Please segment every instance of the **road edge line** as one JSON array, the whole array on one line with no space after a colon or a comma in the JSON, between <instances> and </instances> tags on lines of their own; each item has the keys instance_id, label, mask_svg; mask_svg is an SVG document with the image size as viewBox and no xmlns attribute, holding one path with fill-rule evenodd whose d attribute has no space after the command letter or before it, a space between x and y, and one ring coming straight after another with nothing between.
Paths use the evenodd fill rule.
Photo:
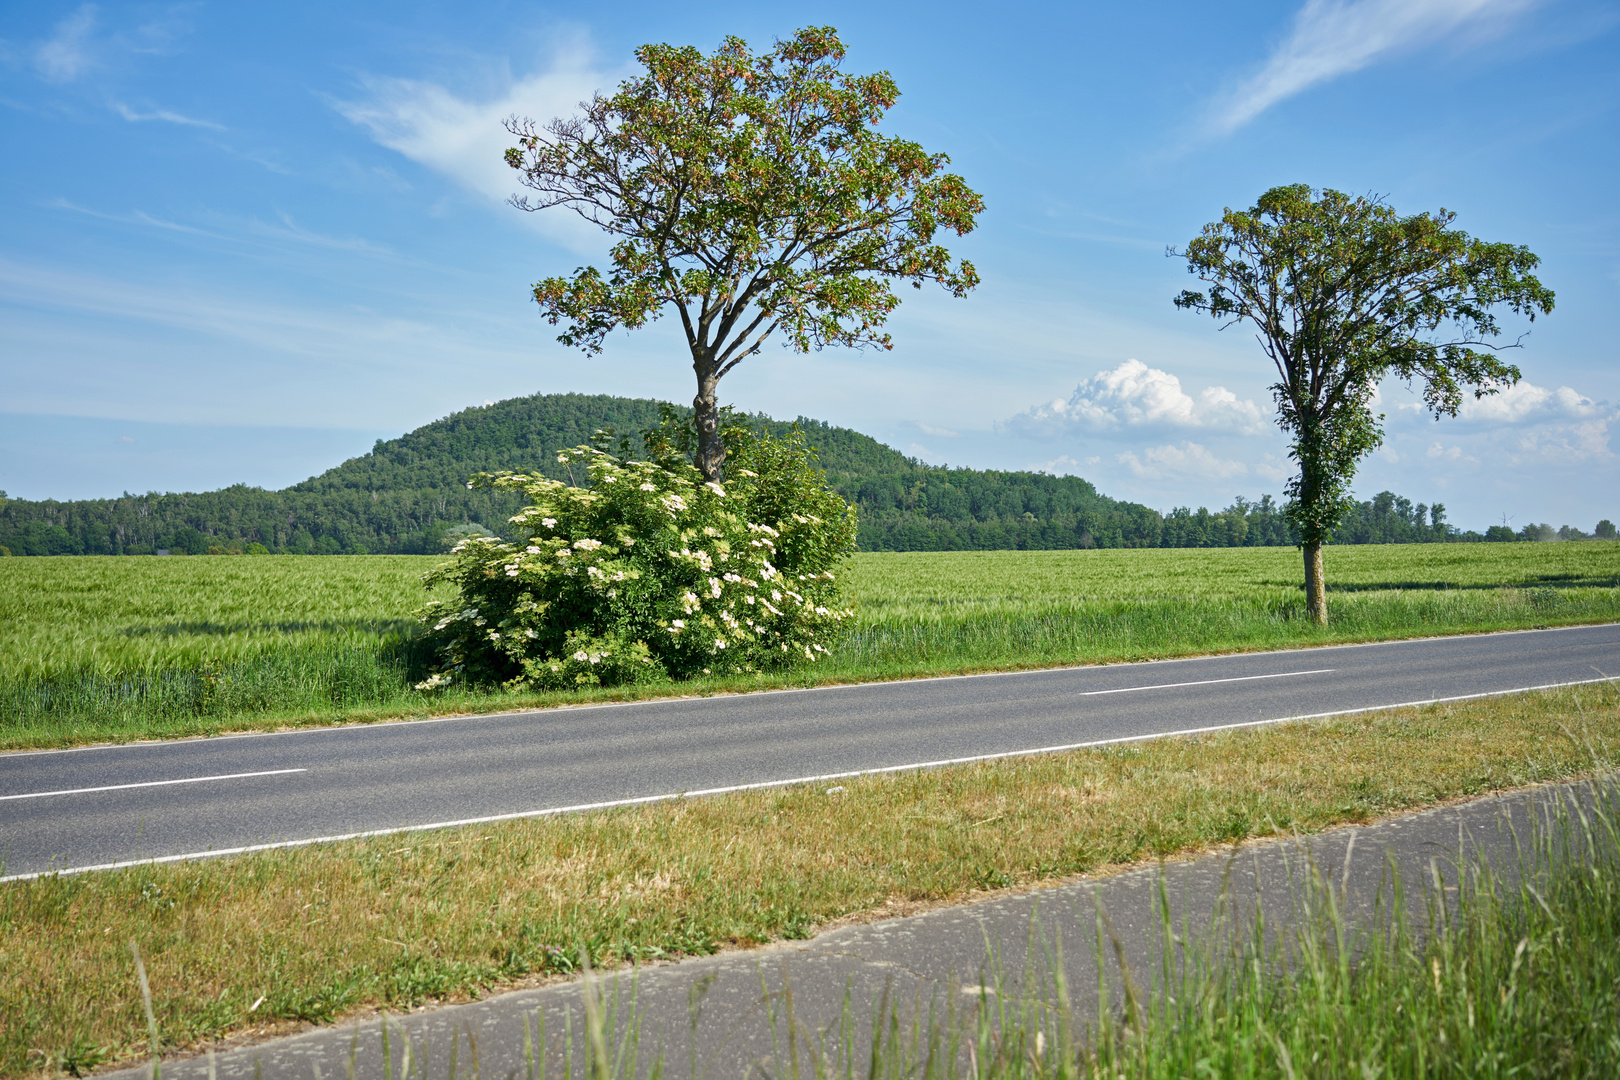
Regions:
<instances>
[{"instance_id":1,"label":"road edge line","mask_svg":"<svg viewBox=\"0 0 1620 1080\"><path fill-rule=\"evenodd\" d=\"M767 789L1021 757L1038 756L1092 748L1353 715L1620 681L1620 675L1478 693L1210 726L979 755L678 792L456 820L381 829L77 867L0 876L0 884L52 876L66 876L317 845L386 836L570 814Z\"/></svg>"}]
</instances>

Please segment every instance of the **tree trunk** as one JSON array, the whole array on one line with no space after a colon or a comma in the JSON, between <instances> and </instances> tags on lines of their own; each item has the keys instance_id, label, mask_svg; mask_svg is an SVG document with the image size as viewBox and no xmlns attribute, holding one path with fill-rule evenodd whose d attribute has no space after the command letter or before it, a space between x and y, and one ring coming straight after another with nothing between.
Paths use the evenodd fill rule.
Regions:
<instances>
[{"instance_id":1,"label":"tree trunk","mask_svg":"<svg viewBox=\"0 0 1620 1080\"><path fill-rule=\"evenodd\" d=\"M1309 620L1320 625L1326 625L1328 620L1324 576L1324 568L1321 542L1317 541L1303 545L1306 599L1306 613Z\"/></svg>"},{"instance_id":2,"label":"tree trunk","mask_svg":"<svg viewBox=\"0 0 1620 1080\"><path fill-rule=\"evenodd\" d=\"M694 364L698 369L698 393L693 402L697 444L694 464L707 482L720 482L723 478L725 449L720 437L717 397L717 377Z\"/></svg>"}]
</instances>

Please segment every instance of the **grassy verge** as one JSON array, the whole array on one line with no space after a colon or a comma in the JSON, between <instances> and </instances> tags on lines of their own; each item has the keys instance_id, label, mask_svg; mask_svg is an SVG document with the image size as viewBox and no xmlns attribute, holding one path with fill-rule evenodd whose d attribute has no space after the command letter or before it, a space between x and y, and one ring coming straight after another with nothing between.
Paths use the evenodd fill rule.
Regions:
<instances>
[{"instance_id":1,"label":"grassy verge","mask_svg":"<svg viewBox=\"0 0 1620 1080\"><path fill-rule=\"evenodd\" d=\"M699 953L805 935L830 920L964 898L979 890L1035 883L1282 831L1309 831L1447 800L1614 767L1620 743L1620 687L1598 686L850 781L838 789L794 788L583 815L265 853L246 857L5 884L0 898L0 1076L140 1056L147 1036L128 943L134 939L145 957L159 1029L169 1045L194 1043L261 1024L332 1019L359 1008L450 998L572 970L580 942L598 965Z\"/></svg>"},{"instance_id":2,"label":"grassy verge","mask_svg":"<svg viewBox=\"0 0 1620 1080\"><path fill-rule=\"evenodd\" d=\"M1184 941L1167 897L1160 897L1161 941L1186 945L1174 962L1136 976L1158 975L1153 993L1141 999L1130 986L1089 1016L1076 1012L1060 964L1036 971L1035 986L1009 992L1000 984L973 1008L940 1010L914 1026L893 1003L867 1028L846 1011L841 1025L812 1052L802 1071L820 1078L859 1072L924 1080L1083 1080L1152 1080L1214 1075L1243 1080L1291 1080L1295 1077L1598 1077L1620 1070L1620 821L1612 789L1596 805L1536 823L1519 839L1518 866L1466 863L1450 881L1393 882L1380 895L1374 919L1358 924L1344 917L1335 885L1312 874L1292 896L1298 921L1281 941L1260 922L1225 914L1195 940ZM1096 955L1106 955L1105 926L1098 927ZM871 1056L856 1058L875 1036Z\"/></svg>"},{"instance_id":3,"label":"grassy verge","mask_svg":"<svg viewBox=\"0 0 1620 1080\"><path fill-rule=\"evenodd\" d=\"M1278 648L1620 620L1620 542L1575 544L1416 545L1342 548L1330 552L1331 624L1324 629L1303 620L1296 551L1279 549L869 554L855 557L844 576L860 611L852 632L826 662L772 677L707 679L617 691L540 695L458 691L431 698L410 688L421 659L405 615L422 600L418 577L435 559L403 556L152 559L20 559L0 566L0 750L617 700Z\"/></svg>"}]
</instances>

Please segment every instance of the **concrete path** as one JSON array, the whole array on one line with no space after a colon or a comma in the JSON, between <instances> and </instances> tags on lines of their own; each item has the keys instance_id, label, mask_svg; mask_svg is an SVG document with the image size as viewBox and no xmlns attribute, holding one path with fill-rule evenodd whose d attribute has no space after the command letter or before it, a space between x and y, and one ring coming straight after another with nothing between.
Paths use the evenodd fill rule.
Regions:
<instances>
[{"instance_id":1,"label":"concrete path","mask_svg":"<svg viewBox=\"0 0 1620 1080\"><path fill-rule=\"evenodd\" d=\"M1477 695L1620 676L1620 624L1155 662L910 681L214 738L0 755L0 874L13 876L177 858L367 833L467 823L901 768Z\"/></svg>"},{"instance_id":2,"label":"concrete path","mask_svg":"<svg viewBox=\"0 0 1620 1080\"><path fill-rule=\"evenodd\" d=\"M801 1057L804 1047L835 1036L846 1001L850 1007L857 1055L868 1039L873 1006L887 993L907 1017L917 1010L978 1007L981 980L1016 995L1027 971L1051 972L1052 945L1058 942L1078 1017L1096 1016L1097 974L1094 961L1098 906L1103 908L1137 981L1147 987L1159 962L1158 866L823 933L806 941L658 966L602 979L602 993L626 1006L633 994L639 1015L643 1074L661 1050L665 1077L690 1077L694 1047L699 1077L730 1078L789 1076L786 1013L789 988ZM1485 857L1511 877L1519 866L1513 837L1529 838L1531 819L1549 820L1556 807L1594 799L1590 786L1563 784L1427 811L1362 828L1344 828L1303 840L1272 842L1164 866L1162 881L1178 923L1199 932L1223 902L1245 919L1258 901L1270 925L1285 926L1295 915L1300 883L1314 870L1340 893L1345 911L1364 919L1394 866L1421 913L1420 884L1439 874L1454 897L1458 862ZM406 1039L425 1078L448 1077L452 1039L458 1040L460 1069L470 1066L469 1032L476 1041L482 1077L524 1076L524 1023L544 1018L552 1039L548 1075L563 1075L559 1035L569 1014L576 1033L574 1074L584 1075L578 1033L583 1007L580 981L401 1016L389 1020L393 1076L399 1076ZM340 1078L351 1065L361 1080L384 1077L381 1020L316 1031L218 1055L212 1067L221 1078ZM207 1059L164 1062L163 1076L200 1080L210 1074ZM1000 961L999 981L986 968L991 953ZM1117 988L1119 965L1109 958L1109 977ZM134 1080L145 1068L114 1074Z\"/></svg>"}]
</instances>

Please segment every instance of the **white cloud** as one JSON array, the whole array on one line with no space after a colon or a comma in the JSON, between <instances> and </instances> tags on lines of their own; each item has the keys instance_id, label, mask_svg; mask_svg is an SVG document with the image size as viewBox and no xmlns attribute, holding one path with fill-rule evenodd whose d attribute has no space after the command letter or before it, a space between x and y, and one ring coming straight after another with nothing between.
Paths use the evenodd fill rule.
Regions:
<instances>
[{"instance_id":1,"label":"white cloud","mask_svg":"<svg viewBox=\"0 0 1620 1080\"><path fill-rule=\"evenodd\" d=\"M95 65L90 46L90 38L96 26L96 5L84 4L72 15L58 23L52 36L39 44L34 51L35 70L47 81L60 83L71 82Z\"/></svg>"},{"instance_id":2,"label":"white cloud","mask_svg":"<svg viewBox=\"0 0 1620 1080\"><path fill-rule=\"evenodd\" d=\"M1029 466L1030 471L1047 473L1060 476L1069 475L1076 475L1083 464L1068 454L1063 454L1053 459ZM1101 458L1093 456L1085 459L1085 465L1095 465L1099 463Z\"/></svg>"},{"instance_id":3,"label":"white cloud","mask_svg":"<svg viewBox=\"0 0 1620 1080\"><path fill-rule=\"evenodd\" d=\"M1522 381L1484 398L1465 400L1459 411L1460 419L1486 424L1514 424L1576 419L1592 419L1614 414L1606 403L1596 402L1567 386L1550 389Z\"/></svg>"},{"instance_id":4,"label":"white cloud","mask_svg":"<svg viewBox=\"0 0 1620 1080\"><path fill-rule=\"evenodd\" d=\"M1473 427L1482 445L1478 450L1504 456L1513 465L1532 462L1548 465L1571 464L1614 457L1610 444L1610 426L1620 420L1620 410L1603 401L1597 401L1567 386L1549 388L1522 381L1495 394L1481 399L1466 399L1459 412L1464 432ZM1505 429L1511 429L1511 439L1504 439Z\"/></svg>"},{"instance_id":5,"label":"white cloud","mask_svg":"<svg viewBox=\"0 0 1620 1080\"><path fill-rule=\"evenodd\" d=\"M959 433L953 430L935 427L921 422L916 422L915 426L925 434L936 437L953 438L959 438Z\"/></svg>"},{"instance_id":6,"label":"white cloud","mask_svg":"<svg viewBox=\"0 0 1620 1080\"><path fill-rule=\"evenodd\" d=\"M1177 377L1131 358L1113 369L1102 371L1080 383L1069 400L1058 399L1033 408L1007 421L1010 427L1027 433L1074 430L1097 434L1145 430L1210 429L1251 435L1263 429L1262 411L1251 401L1240 400L1231 391L1219 386L1205 388L1196 399L1184 392Z\"/></svg>"},{"instance_id":7,"label":"white cloud","mask_svg":"<svg viewBox=\"0 0 1620 1080\"><path fill-rule=\"evenodd\" d=\"M354 253L388 260L395 263L415 263L391 248L359 237L330 236L306 229L286 213L280 214L281 225L266 223L256 218L239 218L209 213L206 219L218 227L209 229L157 217L142 210L135 210L128 213L110 213L81 206L57 197L43 205L102 220L122 224L134 224L234 244L263 239Z\"/></svg>"},{"instance_id":8,"label":"white cloud","mask_svg":"<svg viewBox=\"0 0 1620 1080\"><path fill-rule=\"evenodd\" d=\"M146 113L139 112L122 103L115 102L112 107L126 120L132 122L163 122L186 126L193 126L218 131L226 130L224 126L213 122L189 117L164 109L155 109Z\"/></svg>"},{"instance_id":9,"label":"white cloud","mask_svg":"<svg viewBox=\"0 0 1620 1080\"><path fill-rule=\"evenodd\" d=\"M506 78L498 92L481 98L463 97L436 83L398 78L365 78L365 100L332 103L345 118L369 131L374 141L449 178L479 196L501 203L521 188L517 173L504 162L504 151L515 142L501 125L509 116L529 117L541 123L577 112L579 104L614 83L619 76L593 66L593 52L582 38L561 42L545 70L520 79ZM543 234L578 251L600 247L602 232L564 208L556 208L528 215Z\"/></svg>"},{"instance_id":10,"label":"white cloud","mask_svg":"<svg viewBox=\"0 0 1620 1080\"><path fill-rule=\"evenodd\" d=\"M1184 479L1205 480L1226 479L1249 474L1249 466L1242 462L1222 459L1213 454L1201 444L1185 441L1178 445L1167 445L1147 448L1140 458L1133 452L1127 451L1116 455L1115 461L1129 470L1134 477L1141 479Z\"/></svg>"},{"instance_id":11,"label":"white cloud","mask_svg":"<svg viewBox=\"0 0 1620 1080\"><path fill-rule=\"evenodd\" d=\"M1425 457L1438 463L1452 462L1472 464L1477 464L1479 459L1465 454L1461 446L1454 444L1448 447L1438 440L1431 442L1425 453Z\"/></svg>"},{"instance_id":12,"label":"white cloud","mask_svg":"<svg viewBox=\"0 0 1620 1080\"><path fill-rule=\"evenodd\" d=\"M1537 0L1308 0L1295 17L1291 32L1259 71L1218 104L1212 123L1217 133L1226 134L1242 126L1272 106L1319 83L1360 70L1388 56L1467 31L1482 38L1502 31L1514 16L1534 5Z\"/></svg>"},{"instance_id":13,"label":"white cloud","mask_svg":"<svg viewBox=\"0 0 1620 1080\"><path fill-rule=\"evenodd\" d=\"M1518 464L1527 459L1558 465L1576 464L1596 459L1608 459L1614 456L1609 443L1608 419L1584 421L1565 425L1540 425L1520 433L1510 458L1513 464Z\"/></svg>"}]
</instances>

